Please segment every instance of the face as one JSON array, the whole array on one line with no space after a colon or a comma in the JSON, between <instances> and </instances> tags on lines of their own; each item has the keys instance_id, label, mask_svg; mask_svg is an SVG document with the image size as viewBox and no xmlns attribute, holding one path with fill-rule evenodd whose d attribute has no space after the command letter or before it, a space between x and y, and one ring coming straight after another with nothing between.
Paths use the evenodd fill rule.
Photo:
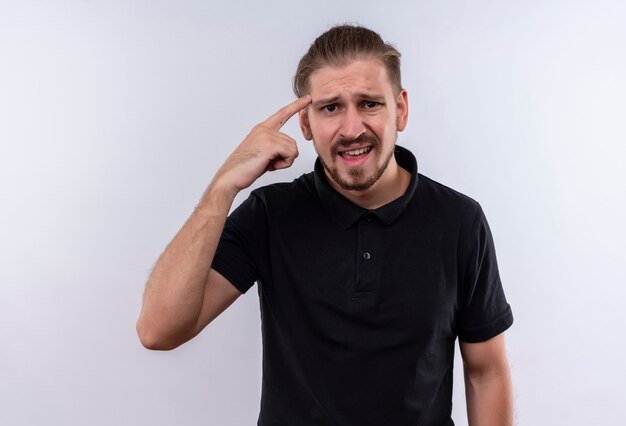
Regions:
<instances>
[{"instance_id":1,"label":"face","mask_svg":"<svg viewBox=\"0 0 626 426\"><path fill-rule=\"evenodd\" d=\"M389 80L384 65L376 59L361 59L340 67L325 66L313 72L309 79L309 86L312 99L312 104L300 113L300 122L304 137L309 140L313 140L316 151L330 181L338 189L349 191L366 191L384 177L390 163L396 164L393 154L398 131L404 130L408 116L407 93L403 90L396 96Z\"/></svg>"}]
</instances>

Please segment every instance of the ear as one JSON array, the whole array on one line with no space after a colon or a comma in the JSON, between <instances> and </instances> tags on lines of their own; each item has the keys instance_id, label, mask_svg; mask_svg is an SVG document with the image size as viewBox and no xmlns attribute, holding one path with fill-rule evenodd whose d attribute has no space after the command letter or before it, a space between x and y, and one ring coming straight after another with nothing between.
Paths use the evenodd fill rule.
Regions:
<instances>
[{"instance_id":1,"label":"ear","mask_svg":"<svg viewBox=\"0 0 626 426\"><path fill-rule=\"evenodd\" d=\"M406 127L408 120L408 92L404 88L397 97L396 108L396 125L398 131L403 131Z\"/></svg>"},{"instance_id":2,"label":"ear","mask_svg":"<svg viewBox=\"0 0 626 426\"><path fill-rule=\"evenodd\" d=\"M308 107L305 108L299 111L299 121L301 130L304 138L309 141L312 140L312 134L310 126L309 118L308 113Z\"/></svg>"}]
</instances>

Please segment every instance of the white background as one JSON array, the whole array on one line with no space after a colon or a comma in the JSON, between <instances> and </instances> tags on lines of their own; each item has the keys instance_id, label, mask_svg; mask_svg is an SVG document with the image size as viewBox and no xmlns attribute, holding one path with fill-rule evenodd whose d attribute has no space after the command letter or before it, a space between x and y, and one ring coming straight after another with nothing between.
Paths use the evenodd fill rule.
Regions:
<instances>
[{"instance_id":1,"label":"white background","mask_svg":"<svg viewBox=\"0 0 626 426\"><path fill-rule=\"evenodd\" d=\"M403 82L410 96L410 122L398 142L415 152L421 172L478 200L485 210L495 238L501 274L516 322L506 335L514 383L517 424L526 425L618 424L626 418L624 350L625 303L626 199L626 5L620 1L406 1L385 5L383 1L273 2L135 1L1 1L0 15L0 425L253 425L258 415L261 373L260 321L256 286L243 296L197 338L173 352L150 352L141 347L134 330L146 278L160 252L188 217L219 165L253 125L293 99L291 81L297 62L314 38L334 23L355 22L372 27L403 53ZM292 169L264 176L258 184L292 179L310 170L316 154L291 120L284 130L298 139L301 156ZM454 419L466 424L460 363L457 357Z\"/></svg>"}]
</instances>

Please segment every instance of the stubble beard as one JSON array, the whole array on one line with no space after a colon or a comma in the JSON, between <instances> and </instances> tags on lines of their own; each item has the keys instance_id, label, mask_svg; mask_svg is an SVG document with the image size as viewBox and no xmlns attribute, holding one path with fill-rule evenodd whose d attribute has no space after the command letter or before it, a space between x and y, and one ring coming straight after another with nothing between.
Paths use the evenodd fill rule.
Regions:
<instances>
[{"instance_id":1,"label":"stubble beard","mask_svg":"<svg viewBox=\"0 0 626 426\"><path fill-rule=\"evenodd\" d=\"M318 153L319 160L327 173L332 179L342 190L351 191L364 191L372 187L381 177L387 168L395 150L395 143L397 139L397 132L393 146L382 163L368 179L362 180L365 176L365 169L359 165L348 169L348 175L353 179L349 181L342 176L336 167L329 167ZM369 143L372 147L371 155L374 155L377 164L382 154L381 149L382 145L378 139L372 135L360 135L357 139L351 140L340 140L332 147L331 154L333 161L336 161L338 156L338 149L341 147L347 147L355 143Z\"/></svg>"}]
</instances>

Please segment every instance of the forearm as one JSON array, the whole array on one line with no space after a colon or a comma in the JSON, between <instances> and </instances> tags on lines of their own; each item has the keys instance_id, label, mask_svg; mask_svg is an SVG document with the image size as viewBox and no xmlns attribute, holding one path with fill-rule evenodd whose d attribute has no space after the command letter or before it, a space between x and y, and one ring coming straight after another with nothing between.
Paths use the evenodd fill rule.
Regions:
<instances>
[{"instance_id":1,"label":"forearm","mask_svg":"<svg viewBox=\"0 0 626 426\"><path fill-rule=\"evenodd\" d=\"M231 286L224 290L229 285L226 279L208 281L210 290L206 292L207 296L219 295L203 307L205 292L213 259L228 213L236 195L241 190L250 186L266 171L290 167L299 153L294 139L278 131L289 118L311 104L311 97L307 95L282 108L263 122L255 126L217 172L195 211L159 258L149 278L144 295L142 310L137 323L137 330L143 345L153 349L171 349L185 342L230 304L240 293ZM204 321L199 321L202 313Z\"/></svg>"},{"instance_id":2,"label":"forearm","mask_svg":"<svg viewBox=\"0 0 626 426\"><path fill-rule=\"evenodd\" d=\"M465 382L468 418L469 426L511 426L513 423L513 408L511 378L507 364L491 370L483 372L465 372Z\"/></svg>"},{"instance_id":3,"label":"forearm","mask_svg":"<svg viewBox=\"0 0 626 426\"><path fill-rule=\"evenodd\" d=\"M159 258L151 273L146 286L141 313L137 323L137 330L144 345L156 348L167 348L174 347L188 339L187 335L193 331L202 307L205 284L222 231L236 192L224 190L215 184L211 184L193 213Z\"/></svg>"}]
</instances>

